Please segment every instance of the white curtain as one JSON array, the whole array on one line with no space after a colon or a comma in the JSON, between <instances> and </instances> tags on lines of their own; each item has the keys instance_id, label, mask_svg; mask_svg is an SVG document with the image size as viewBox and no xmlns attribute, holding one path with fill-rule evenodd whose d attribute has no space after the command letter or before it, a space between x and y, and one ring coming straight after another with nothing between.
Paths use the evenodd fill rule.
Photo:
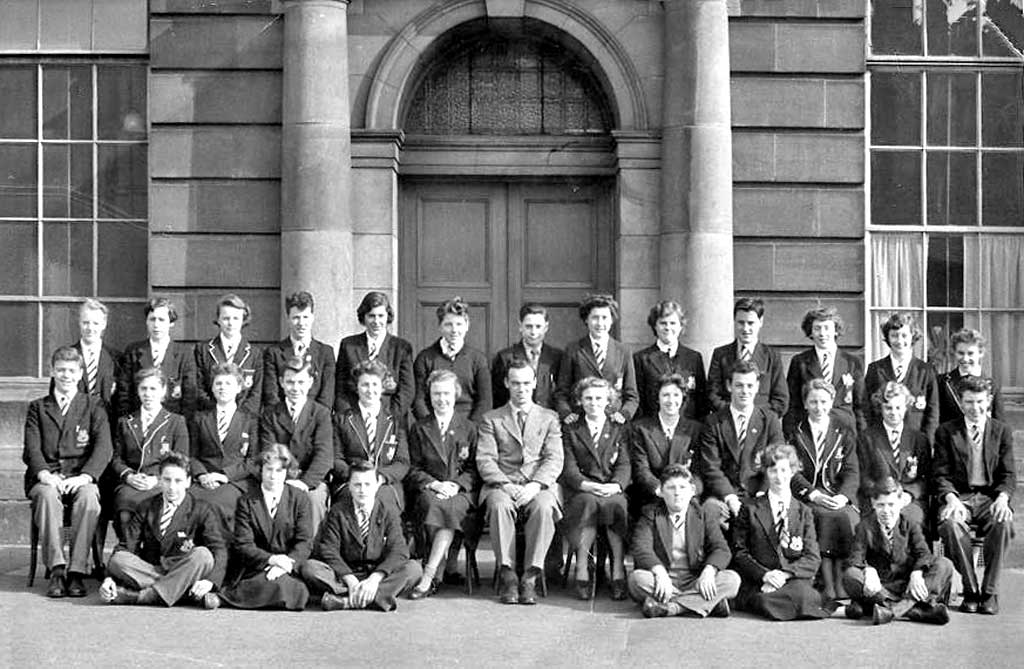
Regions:
<instances>
[{"instance_id":1,"label":"white curtain","mask_svg":"<svg viewBox=\"0 0 1024 669\"><path fill-rule=\"evenodd\" d=\"M888 354L888 349L884 344L879 327L892 310L914 312L921 325L921 310L924 304L924 267L923 236L919 234L906 234L874 233L871 238L871 259L872 281L871 294L872 318L870 358L875 359ZM922 352L919 344L916 352L920 356Z\"/></svg>"},{"instance_id":2,"label":"white curtain","mask_svg":"<svg viewBox=\"0 0 1024 669\"><path fill-rule=\"evenodd\" d=\"M964 286L966 300L978 299L978 305L983 308L1006 309L1004 313L980 312L967 312L966 325L980 330L989 341L986 367L990 368L996 382L1004 386L1024 386L1024 356L1021 349L1024 344L1024 236L1010 235L988 235L976 238L966 237L965 242Z\"/></svg>"}]
</instances>

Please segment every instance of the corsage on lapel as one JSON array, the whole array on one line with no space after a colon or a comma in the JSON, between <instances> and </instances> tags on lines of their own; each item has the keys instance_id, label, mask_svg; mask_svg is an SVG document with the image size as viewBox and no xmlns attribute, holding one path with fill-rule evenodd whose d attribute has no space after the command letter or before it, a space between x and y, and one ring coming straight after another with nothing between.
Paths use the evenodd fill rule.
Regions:
<instances>
[{"instance_id":1,"label":"corsage on lapel","mask_svg":"<svg viewBox=\"0 0 1024 669\"><path fill-rule=\"evenodd\" d=\"M182 390L181 383L177 380L173 380L171 384L170 397L176 400L182 398Z\"/></svg>"},{"instance_id":2,"label":"corsage on lapel","mask_svg":"<svg viewBox=\"0 0 1024 669\"><path fill-rule=\"evenodd\" d=\"M799 535L792 535L788 537L788 541L785 547L789 550L796 553L802 553L804 546L803 538Z\"/></svg>"},{"instance_id":3,"label":"corsage on lapel","mask_svg":"<svg viewBox=\"0 0 1024 669\"><path fill-rule=\"evenodd\" d=\"M925 395L915 396L913 405L915 409L923 411L926 407L926 399Z\"/></svg>"},{"instance_id":4,"label":"corsage on lapel","mask_svg":"<svg viewBox=\"0 0 1024 669\"><path fill-rule=\"evenodd\" d=\"M854 381L851 373L844 373L841 378L841 382L845 389L844 403L851 404L853 399L852 392Z\"/></svg>"},{"instance_id":5,"label":"corsage on lapel","mask_svg":"<svg viewBox=\"0 0 1024 669\"><path fill-rule=\"evenodd\" d=\"M469 458L469 449L468 445L462 445L458 453L458 458L460 462L465 461Z\"/></svg>"},{"instance_id":6,"label":"corsage on lapel","mask_svg":"<svg viewBox=\"0 0 1024 669\"><path fill-rule=\"evenodd\" d=\"M88 445L89 439L89 435L88 430L80 426L76 426L75 430L76 436L76 446L79 448L83 448Z\"/></svg>"},{"instance_id":7,"label":"corsage on lapel","mask_svg":"<svg viewBox=\"0 0 1024 669\"><path fill-rule=\"evenodd\" d=\"M695 390L696 386L695 378L692 374L688 376L686 382L686 386L687 390L691 391Z\"/></svg>"},{"instance_id":8,"label":"corsage on lapel","mask_svg":"<svg viewBox=\"0 0 1024 669\"><path fill-rule=\"evenodd\" d=\"M383 381L382 386L384 392L389 393L393 392L397 389L397 384L389 370Z\"/></svg>"},{"instance_id":9,"label":"corsage on lapel","mask_svg":"<svg viewBox=\"0 0 1024 669\"><path fill-rule=\"evenodd\" d=\"M250 436L248 432L243 432L241 436L242 438L242 443L240 453L244 458L246 456L250 448Z\"/></svg>"},{"instance_id":10,"label":"corsage on lapel","mask_svg":"<svg viewBox=\"0 0 1024 669\"><path fill-rule=\"evenodd\" d=\"M170 452L171 448L166 435L162 435L160 439L159 452L161 456L166 454Z\"/></svg>"},{"instance_id":11,"label":"corsage on lapel","mask_svg":"<svg viewBox=\"0 0 1024 669\"><path fill-rule=\"evenodd\" d=\"M188 537L186 533L180 530L177 534L178 539L183 539L179 544L179 551L183 553L187 553L191 551L194 547L194 542L192 538Z\"/></svg>"},{"instance_id":12,"label":"corsage on lapel","mask_svg":"<svg viewBox=\"0 0 1024 669\"><path fill-rule=\"evenodd\" d=\"M906 459L904 471L904 479L913 479L917 478L918 470L918 456L910 456Z\"/></svg>"},{"instance_id":13,"label":"corsage on lapel","mask_svg":"<svg viewBox=\"0 0 1024 669\"><path fill-rule=\"evenodd\" d=\"M252 388L254 375L254 370L243 370L243 389L248 390Z\"/></svg>"}]
</instances>

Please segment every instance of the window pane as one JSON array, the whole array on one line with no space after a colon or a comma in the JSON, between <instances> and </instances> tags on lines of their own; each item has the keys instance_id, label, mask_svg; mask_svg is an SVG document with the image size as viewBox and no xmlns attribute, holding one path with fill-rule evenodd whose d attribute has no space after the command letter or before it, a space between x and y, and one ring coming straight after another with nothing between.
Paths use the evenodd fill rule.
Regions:
<instances>
[{"instance_id":1,"label":"window pane","mask_svg":"<svg viewBox=\"0 0 1024 669\"><path fill-rule=\"evenodd\" d=\"M146 297L148 286L147 268L148 254L148 230L145 223L99 223L97 256L98 268L98 294L114 297Z\"/></svg>"},{"instance_id":2,"label":"window pane","mask_svg":"<svg viewBox=\"0 0 1024 669\"><path fill-rule=\"evenodd\" d=\"M9 139L36 138L36 67L5 67L0 70L0 138Z\"/></svg>"},{"instance_id":3,"label":"window pane","mask_svg":"<svg viewBox=\"0 0 1024 669\"><path fill-rule=\"evenodd\" d=\"M0 217L33 217L37 215L36 194L37 146L33 144L0 144Z\"/></svg>"},{"instance_id":4,"label":"window pane","mask_svg":"<svg viewBox=\"0 0 1024 669\"><path fill-rule=\"evenodd\" d=\"M988 72L982 74L982 138L984 146L1005 147L1019 147L1024 145L1024 135L1021 130L1024 125L1024 100L1022 94L1022 77L1019 72L999 73Z\"/></svg>"},{"instance_id":5,"label":"window pane","mask_svg":"<svg viewBox=\"0 0 1024 669\"><path fill-rule=\"evenodd\" d=\"M976 153L929 151L927 157L928 225L977 225L976 178Z\"/></svg>"},{"instance_id":6,"label":"window pane","mask_svg":"<svg viewBox=\"0 0 1024 669\"><path fill-rule=\"evenodd\" d=\"M48 364L53 351L59 347L77 341L79 337L77 324L78 318L79 302L71 303L55 304L49 303L43 304L43 343L42 354L44 363Z\"/></svg>"},{"instance_id":7,"label":"window pane","mask_svg":"<svg viewBox=\"0 0 1024 669\"><path fill-rule=\"evenodd\" d=\"M928 144L938 146L972 146L976 144L976 75L972 73L927 73L928 114Z\"/></svg>"},{"instance_id":8,"label":"window pane","mask_svg":"<svg viewBox=\"0 0 1024 669\"><path fill-rule=\"evenodd\" d=\"M92 95L91 68L86 66L73 67L44 67L43 72L43 138L48 139L92 139Z\"/></svg>"},{"instance_id":9,"label":"window pane","mask_svg":"<svg viewBox=\"0 0 1024 669\"><path fill-rule=\"evenodd\" d=\"M143 140L146 136L146 69L140 65L126 67L100 67L97 72L97 122L99 139Z\"/></svg>"},{"instance_id":10,"label":"window pane","mask_svg":"<svg viewBox=\"0 0 1024 669\"><path fill-rule=\"evenodd\" d=\"M1024 17L1021 10L1020 3L1015 0L989 0L984 7L984 18L982 40L983 54L987 56L1012 57L1019 57L1024 48Z\"/></svg>"},{"instance_id":11,"label":"window pane","mask_svg":"<svg viewBox=\"0 0 1024 669\"><path fill-rule=\"evenodd\" d=\"M1024 155L1011 153L984 153L982 157L982 195L983 199L982 218L982 225L991 226L1024 226Z\"/></svg>"},{"instance_id":12,"label":"window pane","mask_svg":"<svg viewBox=\"0 0 1024 669\"><path fill-rule=\"evenodd\" d=\"M963 312L928 312L928 332L927 336L928 344L928 359L938 372L942 373L951 369L955 366L955 359L950 344L950 336L955 332L964 327L964 317Z\"/></svg>"},{"instance_id":13,"label":"window pane","mask_svg":"<svg viewBox=\"0 0 1024 669\"><path fill-rule=\"evenodd\" d=\"M147 165L147 144L136 145L99 145L98 150L98 217L103 218L147 218L147 186L148 182Z\"/></svg>"},{"instance_id":14,"label":"window pane","mask_svg":"<svg viewBox=\"0 0 1024 669\"><path fill-rule=\"evenodd\" d=\"M965 240L965 289L971 304L986 308L1024 308L1024 235L982 235Z\"/></svg>"},{"instance_id":15,"label":"window pane","mask_svg":"<svg viewBox=\"0 0 1024 669\"><path fill-rule=\"evenodd\" d=\"M38 372L38 357L37 346L38 316L36 304L10 303L0 303L0 339L4 344L4 354L0 356L0 376L36 376Z\"/></svg>"},{"instance_id":16,"label":"window pane","mask_svg":"<svg viewBox=\"0 0 1024 669\"><path fill-rule=\"evenodd\" d=\"M988 340L988 353L985 358L986 367L991 364L991 373L997 383L1003 386L1017 386L1024 385L1024 351L1019 344L1024 338L1024 314L1019 313L983 313L978 324L979 329L985 334Z\"/></svg>"},{"instance_id":17,"label":"window pane","mask_svg":"<svg viewBox=\"0 0 1024 669\"><path fill-rule=\"evenodd\" d=\"M43 230L44 253L43 290L45 295L70 295L87 296L92 294L92 223L44 223Z\"/></svg>"},{"instance_id":18,"label":"window pane","mask_svg":"<svg viewBox=\"0 0 1024 669\"><path fill-rule=\"evenodd\" d=\"M92 0L46 0L41 3L40 24L40 40L42 49L73 50L88 50L91 46L92 18Z\"/></svg>"},{"instance_id":19,"label":"window pane","mask_svg":"<svg viewBox=\"0 0 1024 669\"><path fill-rule=\"evenodd\" d=\"M919 73L913 72L906 73L886 72L872 72L871 80L872 134L872 143L876 145L921 145L921 78Z\"/></svg>"},{"instance_id":20,"label":"window pane","mask_svg":"<svg viewBox=\"0 0 1024 669\"><path fill-rule=\"evenodd\" d=\"M880 233L871 235L872 299L873 306L897 308L918 307L924 304L923 286L924 282L923 235L919 233Z\"/></svg>"},{"instance_id":21,"label":"window pane","mask_svg":"<svg viewBox=\"0 0 1024 669\"><path fill-rule=\"evenodd\" d=\"M872 0L871 21L872 53L877 55L901 54L922 55L921 24L921 11L919 6L915 9L916 2L912 0Z\"/></svg>"},{"instance_id":22,"label":"window pane","mask_svg":"<svg viewBox=\"0 0 1024 669\"><path fill-rule=\"evenodd\" d=\"M0 293L11 295L35 295L37 291L37 227L35 222L0 222L0 237L4 241L0 246Z\"/></svg>"},{"instance_id":23,"label":"window pane","mask_svg":"<svg viewBox=\"0 0 1024 669\"><path fill-rule=\"evenodd\" d=\"M871 156L871 170L872 186L871 201L872 222L877 225L921 225L921 191L920 152L874 151Z\"/></svg>"},{"instance_id":24,"label":"window pane","mask_svg":"<svg viewBox=\"0 0 1024 669\"><path fill-rule=\"evenodd\" d=\"M952 235L930 235L928 242L927 290L927 305L935 307L964 307L964 242L962 236Z\"/></svg>"},{"instance_id":25,"label":"window pane","mask_svg":"<svg viewBox=\"0 0 1024 669\"><path fill-rule=\"evenodd\" d=\"M45 144L43 148L44 163L43 186L43 201L44 217L53 218L92 218L92 144Z\"/></svg>"},{"instance_id":26,"label":"window pane","mask_svg":"<svg viewBox=\"0 0 1024 669\"><path fill-rule=\"evenodd\" d=\"M979 52L977 34L977 6L975 2L940 0L928 0L926 7L929 55L977 56Z\"/></svg>"}]
</instances>

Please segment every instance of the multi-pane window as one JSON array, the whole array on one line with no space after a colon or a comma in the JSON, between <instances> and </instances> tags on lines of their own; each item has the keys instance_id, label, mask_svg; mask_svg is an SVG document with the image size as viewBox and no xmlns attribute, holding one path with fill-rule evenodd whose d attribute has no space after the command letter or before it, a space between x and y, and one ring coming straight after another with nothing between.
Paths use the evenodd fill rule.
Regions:
<instances>
[{"instance_id":1,"label":"multi-pane window","mask_svg":"<svg viewBox=\"0 0 1024 669\"><path fill-rule=\"evenodd\" d=\"M869 235L871 242L871 358L886 354L877 325L893 310L915 311L925 333L919 352L943 371L952 366L949 334L963 326L980 329L990 342L986 366L1003 386L1024 386L1024 358L1018 345L1024 335L1024 76L1024 16L1015 0L949 3L939 0L874 0L871 24L870 93L870 206Z\"/></svg>"}]
</instances>

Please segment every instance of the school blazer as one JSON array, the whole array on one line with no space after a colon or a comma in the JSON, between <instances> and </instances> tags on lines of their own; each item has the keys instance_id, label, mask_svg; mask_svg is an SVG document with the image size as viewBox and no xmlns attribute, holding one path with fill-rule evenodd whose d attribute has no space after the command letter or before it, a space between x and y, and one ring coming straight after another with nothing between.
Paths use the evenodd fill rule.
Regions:
<instances>
[{"instance_id":1,"label":"school blazer","mask_svg":"<svg viewBox=\"0 0 1024 669\"><path fill-rule=\"evenodd\" d=\"M339 580L350 574L364 575L377 570L387 576L402 568L411 556L402 531L402 525L398 509L391 504L384 503L379 497L375 498L369 520L369 532L365 542L362 536L350 493L346 489L338 502L332 505L320 530L314 551L314 557L330 566Z\"/></svg>"},{"instance_id":2,"label":"school blazer","mask_svg":"<svg viewBox=\"0 0 1024 669\"><path fill-rule=\"evenodd\" d=\"M776 349L759 342L755 346L751 359L760 371L758 392L755 398L755 406L770 408L780 419L785 416L792 398L786 383L781 357ZM729 406L731 400L728 388L729 372L733 363L737 360L739 344L735 341L716 348L712 355L708 375L708 396L711 411L717 411Z\"/></svg>"},{"instance_id":3,"label":"school blazer","mask_svg":"<svg viewBox=\"0 0 1024 669\"><path fill-rule=\"evenodd\" d=\"M160 366L167 379L167 394L163 402L164 408L170 412L187 416L191 415L195 410L197 398L195 359L192 345L171 340L168 345ZM138 410L140 406L135 379L136 373L142 369L154 366L149 339L131 343L123 353L119 367L121 377L117 384L119 393L118 407L122 416L131 414Z\"/></svg>"},{"instance_id":4,"label":"school blazer","mask_svg":"<svg viewBox=\"0 0 1024 669\"><path fill-rule=\"evenodd\" d=\"M335 419L334 453L332 475L333 484L336 488L348 481L350 463L359 460L366 460L374 463L378 473L388 484L401 485L409 470L409 452L406 432L402 423L389 414L386 407L382 406L377 418L375 437L373 443L368 443L368 437L358 405Z\"/></svg>"},{"instance_id":5,"label":"school blazer","mask_svg":"<svg viewBox=\"0 0 1024 669\"><path fill-rule=\"evenodd\" d=\"M628 432L629 448L633 483L640 486L652 495L660 485L659 474L670 464L681 464L692 467L694 453L698 448L698 438L702 428L699 422L680 417L671 441L667 439L657 416L640 418L631 423Z\"/></svg>"},{"instance_id":6,"label":"school blazer","mask_svg":"<svg viewBox=\"0 0 1024 669\"><path fill-rule=\"evenodd\" d=\"M592 438L584 416L572 424L563 428L563 441L564 459L563 468L559 481L570 490L575 492L580 491L583 481L589 481L600 483L617 483L624 492L631 479L631 464L629 454L628 428L606 419L596 444Z\"/></svg>"},{"instance_id":7,"label":"school blazer","mask_svg":"<svg viewBox=\"0 0 1024 669\"><path fill-rule=\"evenodd\" d=\"M289 415L286 402L264 407L260 423L260 451L266 450L276 443L287 445L298 463L299 473L297 477L312 490L322 483L331 467L334 451L330 409L308 398L294 423Z\"/></svg>"},{"instance_id":8,"label":"school blazer","mask_svg":"<svg viewBox=\"0 0 1024 669\"><path fill-rule=\"evenodd\" d=\"M506 483L525 484L534 480L546 488L554 485L562 471L564 462L562 437L558 414L535 404L528 414L521 434L510 403L486 413L479 427L477 446L477 467L483 483L490 487L498 487Z\"/></svg>"},{"instance_id":9,"label":"school blazer","mask_svg":"<svg viewBox=\"0 0 1024 669\"><path fill-rule=\"evenodd\" d=\"M236 399L236 405L257 417L261 410L261 395L263 383L263 352L259 347L242 338L229 361L222 347L221 338L217 336L205 342L197 343L194 351L197 373L197 406L200 411L216 407L216 399L212 396L213 368L217 365L232 362L239 366L243 375L242 388Z\"/></svg>"},{"instance_id":10,"label":"school blazer","mask_svg":"<svg viewBox=\"0 0 1024 669\"><path fill-rule=\"evenodd\" d=\"M839 413L839 418L857 432L866 428L866 405L863 366L859 359L843 350L837 349L833 369L833 382L836 392L833 410ZM814 378L822 378L822 373L814 347L796 354L791 361L787 377L790 400L789 410L783 421L785 430L791 433L806 416L802 401L802 391L805 383ZM852 383L848 386L843 383L843 376L848 374Z\"/></svg>"},{"instance_id":11,"label":"school blazer","mask_svg":"<svg viewBox=\"0 0 1024 669\"><path fill-rule=\"evenodd\" d=\"M461 396L456 400L455 409L456 413L478 424L484 414L492 408L492 385L488 361L484 353L465 344L453 359L448 358L441 349L440 340L438 340L418 353L413 364L416 387L415 397L413 401L413 412L416 420L432 415L427 384L427 380L431 372L438 369L448 369L455 373L461 385Z\"/></svg>"},{"instance_id":12,"label":"school blazer","mask_svg":"<svg viewBox=\"0 0 1024 669\"><path fill-rule=\"evenodd\" d=\"M940 424L963 417L963 412L961 407L958 389L961 382L966 377L960 374L958 368L952 370L936 378L939 391L939 415L938 420ZM993 382L991 407L989 412L992 418L1003 420L1004 412L1001 389Z\"/></svg>"},{"instance_id":13,"label":"school blazer","mask_svg":"<svg viewBox=\"0 0 1024 669\"><path fill-rule=\"evenodd\" d=\"M124 540L113 550L133 553L149 564L160 566L162 559L172 559L183 556L196 547L205 547L212 553L214 560L213 569L205 578L218 587L223 581L227 560L227 550L224 538L221 533L221 522L218 512L208 503L187 493L172 517L166 533L161 536L160 523L164 501L161 493L144 501L133 513L124 531Z\"/></svg>"},{"instance_id":14,"label":"school blazer","mask_svg":"<svg viewBox=\"0 0 1024 669\"><path fill-rule=\"evenodd\" d=\"M965 420L961 418L941 424L936 432L933 457L933 480L938 501L943 502L947 493L965 494L971 490L969 483L970 443ZM990 483L983 493L993 498L1004 491L1012 501L1016 485L1016 468L1014 459L1012 431L1009 425L990 417L986 422L983 438L984 468Z\"/></svg>"},{"instance_id":15,"label":"school blazer","mask_svg":"<svg viewBox=\"0 0 1024 669\"><path fill-rule=\"evenodd\" d=\"M930 442L939 423L939 389L936 372L930 364L915 357L908 364L903 383L911 393L908 403L908 408L904 421L907 426L914 430L923 432ZM865 376L865 397L869 412L869 422L880 425L882 421L881 413L872 398L888 381L896 381L890 355L869 364Z\"/></svg>"},{"instance_id":16,"label":"school blazer","mask_svg":"<svg viewBox=\"0 0 1024 669\"><path fill-rule=\"evenodd\" d=\"M185 419L180 415L161 409L143 434L141 424L141 412L137 411L131 415L122 417L119 421L115 437L113 458L110 466L116 476L122 480L129 473L142 473L153 476L158 475L158 465L162 456L171 451L185 454L189 453L189 437Z\"/></svg>"},{"instance_id":17,"label":"school blazer","mask_svg":"<svg viewBox=\"0 0 1024 669\"><path fill-rule=\"evenodd\" d=\"M329 410L333 407L335 390L335 359L333 349L328 345L313 338L303 358L310 364L313 380L308 395L309 399L317 402ZM263 356L262 404L265 408L284 402L284 393L279 384L279 380L282 376L286 361L294 355L290 336L266 347Z\"/></svg>"},{"instance_id":18,"label":"school blazer","mask_svg":"<svg viewBox=\"0 0 1024 669\"><path fill-rule=\"evenodd\" d=\"M33 401L29 404L24 431L23 461L27 467L24 479L25 494L37 483L39 472L47 471L67 477L86 473L96 484L113 456L107 414L101 398L78 392L69 404L67 414L62 417L57 399L51 394Z\"/></svg>"},{"instance_id":19,"label":"school blazer","mask_svg":"<svg viewBox=\"0 0 1024 669\"><path fill-rule=\"evenodd\" d=\"M711 565L720 571L728 567L733 556L721 531L719 519L712 514L705 513L699 502L694 499L686 510L684 532L686 537L685 546L692 576L699 575L705 565ZM645 507L638 520L633 533L632 550L635 568L649 570L660 564L667 569L671 568L672 542L674 530L669 512L663 500Z\"/></svg>"},{"instance_id":20,"label":"school blazer","mask_svg":"<svg viewBox=\"0 0 1024 669\"><path fill-rule=\"evenodd\" d=\"M790 435L789 442L794 446L802 466L801 471L794 474L791 485L793 494L803 501L808 502L810 494L817 488L829 495L843 494L855 507L858 503L857 494L860 484L860 473L857 455L857 440L851 427L837 419L835 411L830 416L828 431L825 437L822 452L822 459L818 459L810 427L806 420L802 421L795 432Z\"/></svg>"},{"instance_id":21,"label":"school blazer","mask_svg":"<svg viewBox=\"0 0 1024 669\"><path fill-rule=\"evenodd\" d=\"M763 476L757 472L756 460L759 454L770 445L784 442L780 419L769 409L755 406L748 423L746 437L742 446L739 442L730 408L725 408L708 417L699 437L700 471L705 487L705 494L721 499L730 494L737 494L744 491L751 495L760 490L763 484Z\"/></svg>"},{"instance_id":22,"label":"school blazer","mask_svg":"<svg viewBox=\"0 0 1024 669\"><path fill-rule=\"evenodd\" d=\"M920 525L900 515L893 531L892 549L887 548L879 520L873 511L857 526L847 565L863 569L869 567L876 569L882 584L908 581L912 571L919 570L926 573L935 562Z\"/></svg>"},{"instance_id":23,"label":"school blazer","mask_svg":"<svg viewBox=\"0 0 1024 669\"><path fill-rule=\"evenodd\" d=\"M118 386L119 366L121 352L102 342L97 366L96 393L104 403L110 413L116 418L117 403L120 393L123 389ZM79 393L89 394L87 374L83 372L83 376L79 383ZM83 348L80 340L72 346L82 354ZM51 380L50 392L53 393L53 384Z\"/></svg>"},{"instance_id":24,"label":"school blazer","mask_svg":"<svg viewBox=\"0 0 1024 669\"><path fill-rule=\"evenodd\" d=\"M533 402L548 409L555 409L555 394L558 372L564 352L544 342L537 363L536 376L537 384L533 394ZM509 392L505 385L506 372L514 359L527 360L527 355L522 341L496 353L491 365L492 398L493 406L500 407L509 402Z\"/></svg>"},{"instance_id":25,"label":"school blazer","mask_svg":"<svg viewBox=\"0 0 1024 669\"><path fill-rule=\"evenodd\" d=\"M927 508L923 501L927 493L931 472L931 449L928 440L922 432L913 430L905 423L900 437L899 456L898 460L893 457L887 430L884 426L872 425L858 436L858 462L860 473L862 498L866 499L872 484L891 476L895 481L900 482L905 491Z\"/></svg>"},{"instance_id":26,"label":"school blazer","mask_svg":"<svg viewBox=\"0 0 1024 669\"><path fill-rule=\"evenodd\" d=\"M251 476L255 479L259 480L259 471L257 446L259 446L258 417L238 407L233 415L224 441L220 442L217 424L217 409L213 408L196 414L189 423L191 474L194 478L206 473L222 473L232 481L241 481Z\"/></svg>"},{"instance_id":27,"label":"school blazer","mask_svg":"<svg viewBox=\"0 0 1024 669\"><path fill-rule=\"evenodd\" d=\"M686 418L700 420L708 413L707 404L707 380L702 356L699 352L679 344L674 357L670 358L655 343L633 354L633 358L638 394L638 405L637 416L656 416L659 411L659 379L668 374L680 374L688 383L689 389L681 412Z\"/></svg>"},{"instance_id":28,"label":"school blazer","mask_svg":"<svg viewBox=\"0 0 1024 669\"><path fill-rule=\"evenodd\" d=\"M609 412L619 411L627 420L632 419L638 409L639 403L635 369L632 356L627 347L614 338L609 339L603 371L598 368L589 337L584 337L569 344L563 355L557 375L557 385L555 395L556 410L562 419L570 413L582 413L577 406L573 393L576 382L588 376L604 378L616 388L620 398L609 405Z\"/></svg>"},{"instance_id":29,"label":"school blazer","mask_svg":"<svg viewBox=\"0 0 1024 669\"><path fill-rule=\"evenodd\" d=\"M309 558L312 549L313 531L309 496L289 485L285 485L275 515L271 519L261 487L256 486L240 498L235 512L235 525L232 549L242 563L242 572L237 580L245 575L258 574L267 566L268 559L274 555L286 555L296 562L295 574L299 566Z\"/></svg>"},{"instance_id":30,"label":"school blazer","mask_svg":"<svg viewBox=\"0 0 1024 669\"><path fill-rule=\"evenodd\" d=\"M385 380L382 403L389 405L391 414L403 422L412 405L416 389L413 371L413 353L411 344L407 341L387 333L375 360L387 366L390 376ZM341 415L358 405L356 381L352 376L352 370L360 363L367 360L369 355L366 334L362 333L349 336L341 339L335 370L335 383L334 410L336 415Z\"/></svg>"},{"instance_id":31,"label":"school blazer","mask_svg":"<svg viewBox=\"0 0 1024 669\"><path fill-rule=\"evenodd\" d=\"M795 498L791 499L787 520L789 538L800 537L799 545L782 546L774 525L774 517L767 493L742 506L733 533L733 559L732 566L749 586L760 587L765 573L777 569L791 573L796 578L813 579L817 573L821 560L814 524L812 510Z\"/></svg>"},{"instance_id":32,"label":"school blazer","mask_svg":"<svg viewBox=\"0 0 1024 669\"><path fill-rule=\"evenodd\" d=\"M477 427L467 419L454 415L443 438L436 420L433 416L416 421L409 433L410 470L407 479L411 489L422 491L436 481L451 481L457 483L463 492L473 493L478 489L480 480L476 464L477 442Z\"/></svg>"}]
</instances>

